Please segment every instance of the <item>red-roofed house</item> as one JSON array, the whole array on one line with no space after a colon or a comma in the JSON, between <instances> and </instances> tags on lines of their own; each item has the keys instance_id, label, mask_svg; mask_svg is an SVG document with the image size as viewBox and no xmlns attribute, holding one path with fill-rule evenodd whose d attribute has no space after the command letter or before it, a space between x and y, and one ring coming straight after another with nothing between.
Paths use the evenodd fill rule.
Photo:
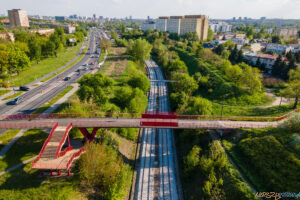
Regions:
<instances>
[{"instance_id":1,"label":"red-roofed house","mask_svg":"<svg viewBox=\"0 0 300 200\"><path fill-rule=\"evenodd\" d=\"M271 73L272 68L275 62L278 57L278 55L261 54L255 53L248 53L244 55L244 57L245 59L251 61L255 66L258 59L259 57L260 59L261 64L264 64L266 68L268 73Z\"/></svg>"}]
</instances>

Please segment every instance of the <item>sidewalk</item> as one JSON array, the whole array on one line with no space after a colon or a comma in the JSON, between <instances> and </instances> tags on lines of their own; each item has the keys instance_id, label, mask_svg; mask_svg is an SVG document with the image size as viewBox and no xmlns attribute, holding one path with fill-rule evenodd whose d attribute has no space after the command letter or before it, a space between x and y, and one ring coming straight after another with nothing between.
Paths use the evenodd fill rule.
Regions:
<instances>
[{"instance_id":1,"label":"sidewalk","mask_svg":"<svg viewBox=\"0 0 300 200\"><path fill-rule=\"evenodd\" d=\"M53 112L61 105L68 100L68 98L74 94L75 94L79 87L79 85L78 83L74 83L73 85L72 83L73 89L71 90L61 98L57 101L50 107L45 111L41 114L49 114ZM13 139L13 140L6 145L2 150L1 148L0 156L0 160L2 157L11 147L11 146L27 131L22 129ZM17 168L34 160L36 156L32 158L22 162L14 166L9 168L4 171L0 172L0 176L1 176L13 170L17 169ZM95 69L92 73L96 73L100 68L99 66L99 69ZM102 63L102 64L105 62L107 54L106 54L105 58Z\"/></svg>"}]
</instances>

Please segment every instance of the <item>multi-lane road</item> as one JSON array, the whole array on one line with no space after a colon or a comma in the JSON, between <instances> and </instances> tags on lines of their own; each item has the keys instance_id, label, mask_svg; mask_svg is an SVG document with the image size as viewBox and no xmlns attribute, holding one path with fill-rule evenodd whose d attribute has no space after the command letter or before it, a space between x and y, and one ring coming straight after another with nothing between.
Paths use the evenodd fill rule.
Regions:
<instances>
[{"instance_id":1,"label":"multi-lane road","mask_svg":"<svg viewBox=\"0 0 300 200\"><path fill-rule=\"evenodd\" d=\"M75 82L81 78L84 74L91 73L91 67L94 68L99 66L97 64L98 58L95 56L101 53L100 49L98 48L99 40L100 30L96 29L93 29L90 34L88 38L90 40L88 50L85 56L81 60L71 67L65 71L61 73L44 83L28 91L21 95L22 101L17 105L13 105L9 103L0 106L0 115L17 114L28 114L32 112L43 105L56 96L61 92L67 87ZM94 61L95 65L93 66L91 65L85 66L89 69L85 70L81 70L84 68L83 64L89 64ZM67 81L61 80L65 77L71 77L71 79ZM80 73L75 71L80 68ZM90 57L93 56L93 58Z\"/></svg>"},{"instance_id":2,"label":"multi-lane road","mask_svg":"<svg viewBox=\"0 0 300 200\"><path fill-rule=\"evenodd\" d=\"M178 191L178 186L176 178L174 154L172 134L172 129L143 128L143 134L140 151L139 162L137 173L137 179L135 189L135 200L149 200L156 199L175 200L180 199ZM146 62L149 77L151 81L152 79L149 96L147 111L169 112L168 94L167 85L164 79L162 72L155 62L151 60Z\"/></svg>"}]
</instances>

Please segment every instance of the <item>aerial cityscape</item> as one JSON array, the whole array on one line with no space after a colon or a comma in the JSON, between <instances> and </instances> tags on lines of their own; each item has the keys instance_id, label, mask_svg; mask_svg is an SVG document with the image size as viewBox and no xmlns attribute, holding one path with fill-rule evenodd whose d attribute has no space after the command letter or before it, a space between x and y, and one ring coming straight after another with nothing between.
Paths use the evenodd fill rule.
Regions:
<instances>
[{"instance_id":1,"label":"aerial cityscape","mask_svg":"<svg viewBox=\"0 0 300 200\"><path fill-rule=\"evenodd\" d=\"M231 200L300 199L300 0L230 0L226 1L178 0L151 1L127 0L88 0L83 2L78 0L28 1L13 0L1 2L0 15L0 200L52 200L56 199L77 200Z\"/></svg>"}]
</instances>

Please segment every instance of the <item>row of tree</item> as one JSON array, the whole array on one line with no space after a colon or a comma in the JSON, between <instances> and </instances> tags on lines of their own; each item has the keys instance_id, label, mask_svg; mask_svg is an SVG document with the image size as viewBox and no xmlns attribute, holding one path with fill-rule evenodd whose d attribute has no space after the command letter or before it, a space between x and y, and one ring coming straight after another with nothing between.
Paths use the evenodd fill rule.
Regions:
<instances>
[{"instance_id":1,"label":"row of tree","mask_svg":"<svg viewBox=\"0 0 300 200\"><path fill-rule=\"evenodd\" d=\"M42 59L47 57L56 56L58 51L62 50L65 46L70 46L69 39L75 37L77 42L81 42L87 34L85 30L78 26L74 35L65 35L64 28L60 27L55 28L55 32L48 37L35 34L22 30L17 30L14 32L15 38L15 42L6 43L2 42L0 44L0 75L18 73L23 70L31 66L30 60L31 61L35 60L37 63Z\"/></svg>"}]
</instances>

